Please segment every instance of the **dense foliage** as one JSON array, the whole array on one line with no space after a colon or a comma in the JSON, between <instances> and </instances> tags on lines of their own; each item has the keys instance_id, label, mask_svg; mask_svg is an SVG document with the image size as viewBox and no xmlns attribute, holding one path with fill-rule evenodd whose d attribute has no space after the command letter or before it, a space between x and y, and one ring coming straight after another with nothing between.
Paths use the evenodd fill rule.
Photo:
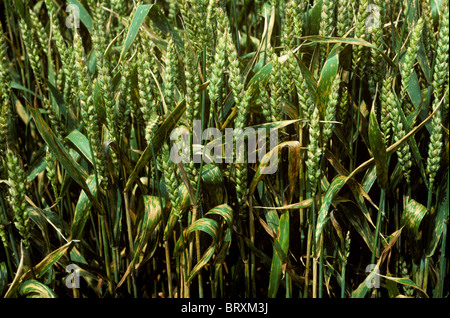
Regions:
<instances>
[{"instance_id":1,"label":"dense foliage","mask_svg":"<svg viewBox=\"0 0 450 318\"><path fill-rule=\"evenodd\" d=\"M449 6L447 0L227 0L133 1L105 0L2 0L0 7L0 225L0 296L5 297L331 297L448 297L447 229L449 206L449 98ZM245 148L244 157L206 159L213 149L228 149L226 130L233 127L233 144L249 126L259 132L257 161L251 161L251 149ZM185 147L191 155L190 160L173 163L171 152L180 141L170 137L177 127L191 132ZM215 127L225 138L205 134L198 145L192 129L197 124L202 130ZM274 174L263 173L275 157L279 159ZM279 134L275 144L269 139L274 130ZM205 150L198 163L192 158Z\"/></svg>"}]
</instances>

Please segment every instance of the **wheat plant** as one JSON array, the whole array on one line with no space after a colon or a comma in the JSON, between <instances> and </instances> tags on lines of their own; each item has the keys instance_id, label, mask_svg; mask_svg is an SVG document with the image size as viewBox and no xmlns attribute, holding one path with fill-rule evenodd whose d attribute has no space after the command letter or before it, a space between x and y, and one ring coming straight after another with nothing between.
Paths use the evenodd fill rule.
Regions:
<instances>
[{"instance_id":1,"label":"wheat plant","mask_svg":"<svg viewBox=\"0 0 450 318\"><path fill-rule=\"evenodd\" d=\"M448 109L449 97L449 0L418 1L240 0L127 1L105 0L2 0L0 8L0 296L8 298L37 297L82 298L235 298L239 297L286 298L448 298L449 140ZM68 268L78 267L79 285L68 284ZM243 148L236 147L244 137ZM378 280L377 288L369 287Z\"/></svg>"}]
</instances>

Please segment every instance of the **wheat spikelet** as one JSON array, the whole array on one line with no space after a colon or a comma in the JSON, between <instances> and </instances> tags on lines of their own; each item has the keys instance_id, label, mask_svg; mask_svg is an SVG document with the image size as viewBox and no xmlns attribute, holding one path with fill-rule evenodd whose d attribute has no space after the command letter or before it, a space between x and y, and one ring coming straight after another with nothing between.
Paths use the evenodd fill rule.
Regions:
<instances>
[{"instance_id":1,"label":"wheat spikelet","mask_svg":"<svg viewBox=\"0 0 450 318\"><path fill-rule=\"evenodd\" d=\"M352 23L354 4L355 6L354 1L342 0L338 0L336 7L337 11L336 28L336 35L340 37L342 37L351 27Z\"/></svg>"}]
</instances>

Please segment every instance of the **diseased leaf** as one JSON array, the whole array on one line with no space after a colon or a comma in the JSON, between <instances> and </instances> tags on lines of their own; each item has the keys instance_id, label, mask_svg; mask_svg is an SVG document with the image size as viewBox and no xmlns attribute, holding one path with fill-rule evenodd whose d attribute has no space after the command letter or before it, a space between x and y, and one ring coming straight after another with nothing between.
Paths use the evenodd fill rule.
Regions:
<instances>
[{"instance_id":1,"label":"diseased leaf","mask_svg":"<svg viewBox=\"0 0 450 318\"><path fill-rule=\"evenodd\" d=\"M342 209L345 215L353 227L357 232L363 239L367 245L371 252L373 250L374 234L370 228L366 218L363 214L357 207L357 205L353 202L349 202L347 203L343 203L339 205L339 209Z\"/></svg>"},{"instance_id":2,"label":"diseased leaf","mask_svg":"<svg viewBox=\"0 0 450 318\"><path fill-rule=\"evenodd\" d=\"M419 230L420 225L427 212L427 210L425 206L419 203L413 199L410 199L404 208L400 223L403 226L405 226L405 233L411 238L417 240L421 239L421 234Z\"/></svg>"},{"instance_id":3,"label":"diseased leaf","mask_svg":"<svg viewBox=\"0 0 450 318\"><path fill-rule=\"evenodd\" d=\"M202 231L208 234L212 237L212 242L201 258L193 268L190 273L187 281L190 282L209 261L212 257L215 251L217 238L218 226L217 222L211 219L207 218L201 218L196 221L192 224L186 229L186 234L196 231Z\"/></svg>"},{"instance_id":4,"label":"diseased leaf","mask_svg":"<svg viewBox=\"0 0 450 318\"><path fill-rule=\"evenodd\" d=\"M134 242L135 247L130 264L128 265L127 269L117 286L117 288L121 286L129 275L133 270L136 264L137 260L143 249L145 245L148 241L150 236L160 222L162 215L162 210L159 198L155 196L145 195L143 198L143 208L144 214L141 222L138 226L138 230Z\"/></svg>"},{"instance_id":5,"label":"diseased leaf","mask_svg":"<svg viewBox=\"0 0 450 318\"><path fill-rule=\"evenodd\" d=\"M25 296L28 298L58 298L52 289L38 281L34 280L28 280L20 284L18 290L20 295Z\"/></svg>"},{"instance_id":6,"label":"diseased leaf","mask_svg":"<svg viewBox=\"0 0 450 318\"><path fill-rule=\"evenodd\" d=\"M227 224L229 228L232 228L233 222L233 212L232 208L228 205L227 204L224 204L217 206L207 212L205 215L212 215L210 214L217 215L223 217Z\"/></svg>"},{"instance_id":7,"label":"diseased leaf","mask_svg":"<svg viewBox=\"0 0 450 318\"><path fill-rule=\"evenodd\" d=\"M100 213L103 213L103 207L98 201L92 194L89 189L86 183L86 180L88 176L86 172L80 165L73 160L66 150L64 146L53 134L50 128L46 122L45 122L37 108L35 108L28 104L28 108L33 116L37 128L42 137L45 141L59 162L63 165L67 172L81 187L85 192L96 208Z\"/></svg>"},{"instance_id":8,"label":"diseased leaf","mask_svg":"<svg viewBox=\"0 0 450 318\"><path fill-rule=\"evenodd\" d=\"M329 54L325 63L322 69L318 84L317 85L316 95L317 97L315 104L318 107L321 119L325 117L325 109L327 106L328 100L331 93L333 83L338 71L339 61L339 51L340 45L336 44L333 48Z\"/></svg>"},{"instance_id":9,"label":"diseased leaf","mask_svg":"<svg viewBox=\"0 0 450 318\"><path fill-rule=\"evenodd\" d=\"M36 265L33 270L37 277L38 278L42 277L54 264L58 262L61 257L69 250L74 243L74 241L71 241L67 243L46 256L43 260ZM22 278L22 280L26 280L31 278L32 276L32 271L27 271Z\"/></svg>"},{"instance_id":10,"label":"diseased leaf","mask_svg":"<svg viewBox=\"0 0 450 318\"><path fill-rule=\"evenodd\" d=\"M255 190L258 183L264 176L268 174L272 174L276 172L278 168L278 157L284 147L288 147L290 152L293 151L299 152L299 141L286 141L274 147L269 152L265 154L261 160L257 170L249 187L249 196L252 196ZM298 164L298 162L293 162L289 164Z\"/></svg>"}]
</instances>

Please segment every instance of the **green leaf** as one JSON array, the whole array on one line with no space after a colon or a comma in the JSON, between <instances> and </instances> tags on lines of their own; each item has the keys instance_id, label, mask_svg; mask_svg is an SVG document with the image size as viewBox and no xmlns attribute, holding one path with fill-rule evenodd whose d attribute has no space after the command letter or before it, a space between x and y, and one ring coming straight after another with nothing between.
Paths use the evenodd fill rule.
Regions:
<instances>
[{"instance_id":1,"label":"green leaf","mask_svg":"<svg viewBox=\"0 0 450 318\"><path fill-rule=\"evenodd\" d=\"M257 94L255 93L259 91L259 85L260 87L261 83L264 88L266 86L271 73L272 67L273 62L268 62L268 63L258 70L254 76L250 79L247 85L247 90L251 90L252 92L251 97L252 95L252 99L256 98Z\"/></svg>"},{"instance_id":2,"label":"green leaf","mask_svg":"<svg viewBox=\"0 0 450 318\"><path fill-rule=\"evenodd\" d=\"M34 91L31 90L16 82L12 81L10 84L10 87L13 88L17 89L22 90L35 96L39 99L43 100L45 98L39 95L36 95Z\"/></svg>"},{"instance_id":3,"label":"green leaf","mask_svg":"<svg viewBox=\"0 0 450 318\"><path fill-rule=\"evenodd\" d=\"M35 280L27 280L19 285L19 293L21 296L25 296L31 298L57 298L57 297L53 290L52 290L47 286Z\"/></svg>"},{"instance_id":4,"label":"green leaf","mask_svg":"<svg viewBox=\"0 0 450 318\"><path fill-rule=\"evenodd\" d=\"M145 20L149 12L153 5L154 4L145 4L143 5L139 5L136 10L132 18L130 25L129 25L127 34L123 43L119 61L123 58L131 46L139 31L141 25Z\"/></svg>"},{"instance_id":5,"label":"green leaf","mask_svg":"<svg viewBox=\"0 0 450 318\"><path fill-rule=\"evenodd\" d=\"M90 211L92 205L91 201L84 191L81 191L75 210L72 222L71 229L71 239L82 239L83 237L82 233L85 225L89 217ZM87 178L86 183L89 189L93 196L96 196L98 190L97 185L95 178L95 175L92 175Z\"/></svg>"},{"instance_id":6,"label":"green leaf","mask_svg":"<svg viewBox=\"0 0 450 318\"><path fill-rule=\"evenodd\" d=\"M329 187L322 202L318 215L315 233L315 238L316 246L318 246L318 242L320 238L323 228L327 220L328 212L329 212L329 208L335 196L340 191L342 187L346 182L347 178L344 176L340 175L335 177Z\"/></svg>"},{"instance_id":7,"label":"green leaf","mask_svg":"<svg viewBox=\"0 0 450 318\"><path fill-rule=\"evenodd\" d=\"M150 9L149 13L149 17L155 27L157 28L167 37L171 36L173 38L174 42L179 48L183 49L184 45L181 38L175 29L165 16L164 13L158 5L153 5Z\"/></svg>"},{"instance_id":8,"label":"green leaf","mask_svg":"<svg viewBox=\"0 0 450 318\"><path fill-rule=\"evenodd\" d=\"M6 264L5 262L1 262L0 265L0 295L2 295L8 283L8 274Z\"/></svg>"},{"instance_id":9,"label":"green leaf","mask_svg":"<svg viewBox=\"0 0 450 318\"><path fill-rule=\"evenodd\" d=\"M93 157L90 148L89 141L86 136L85 136L79 131L75 129L67 136L66 135L66 139L72 142L72 143L84 157L85 158L93 165Z\"/></svg>"},{"instance_id":10,"label":"green leaf","mask_svg":"<svg viewBox=\"0 0 450 318\"><path fill-rule=\"evenodd\" d=\"M273 254L270 273L268 291L268 298L275 298L277 294L280 283L282 279L283 265L285 261L285 257L289 247L289 237L290 233L289 222L289 212L285 212L279 217L278 229L278 233L277 237L274 242L273 250Z\"/></svg>"},{"instance_id":11,"label":"green leaf","mask_svg":"<svg viewBox=\"0 0 450 318\"><path fill-rule=\"evenodd\" d=\"M46 168L46 163L44 158L42 158L42 159L34 164L27 172L27 182L30 182L34 180L37 176L39 174L45 170Z\"/></svg>"},{"instance_id":12,"label":"green leaf","mask_svg":"<svg viewBox=\"0 0 450 318\"><path fill-rule=\"evenodd\" d=\"M306 28L306 34L311 35L320 33L319 32L322 12L322 8L323 0L318 0L320 1L315 2L313 7L310 9L308 14L307 15L305 30Z\"/></svg>"},{"instance_id":13,"label":"green leaf","mask_svg":"<svg viewBox=\"0 0 450 318\"><path fill-rule=\"evenodd\" d=\"M67 118L67 111L66 106L64 102L64 98L62 94L58 91L56 87L54 87L49 81L45 81L48 87L51 94L54 105L53 107L56 113L61 113L61 115Z\"/></svg>"},{"instance_id":14,"label":"green leaf","mask_svg":"<svg viewBox=\"0 0 450 318\"><path fill-rule=\"evenodd\" d=\"M313 46L316 43L338 43L350 45L355 45L368 47L372 49L377 50L379 54L383 57L390 66L397 70L398 68L397 64L392 61L386 54L383 50L377 47L373 44L369 42L362 39L352 38L344 38L330 37L315 35L300 37L301 40L311 41ZM304 44L305 47L308 44Z\"/></svg>"},{"instance_id":15,"label":"green leaf","mask_svg":"<svg viewBox=\"0 0 450 318\"><path fill-rule=\"evenodd\" d=\"M315 79L313 74L311 72L304 64L299 58L297 58L297 62L302 74L303 78L306 82L308 89L308 91L314 101L316 101L317 97L317 92L316 92L318 84L317 83Z\"/></svg>"},{"instance_id":16,"label":"green leaf","mask_svg":"<svg viewBox=\"0 0 450 318\"><path fill-rule=\"evenodd\" d=\"M387 164L388 158L385 145L385 140L377 121L375 110L374 106L373 106L369 116L369 130L368 134L371 151L375 161L376 169L377 181L379 185L382 189L386 189L388 182L388 168Z\"/></svg>"}]
</instances>

